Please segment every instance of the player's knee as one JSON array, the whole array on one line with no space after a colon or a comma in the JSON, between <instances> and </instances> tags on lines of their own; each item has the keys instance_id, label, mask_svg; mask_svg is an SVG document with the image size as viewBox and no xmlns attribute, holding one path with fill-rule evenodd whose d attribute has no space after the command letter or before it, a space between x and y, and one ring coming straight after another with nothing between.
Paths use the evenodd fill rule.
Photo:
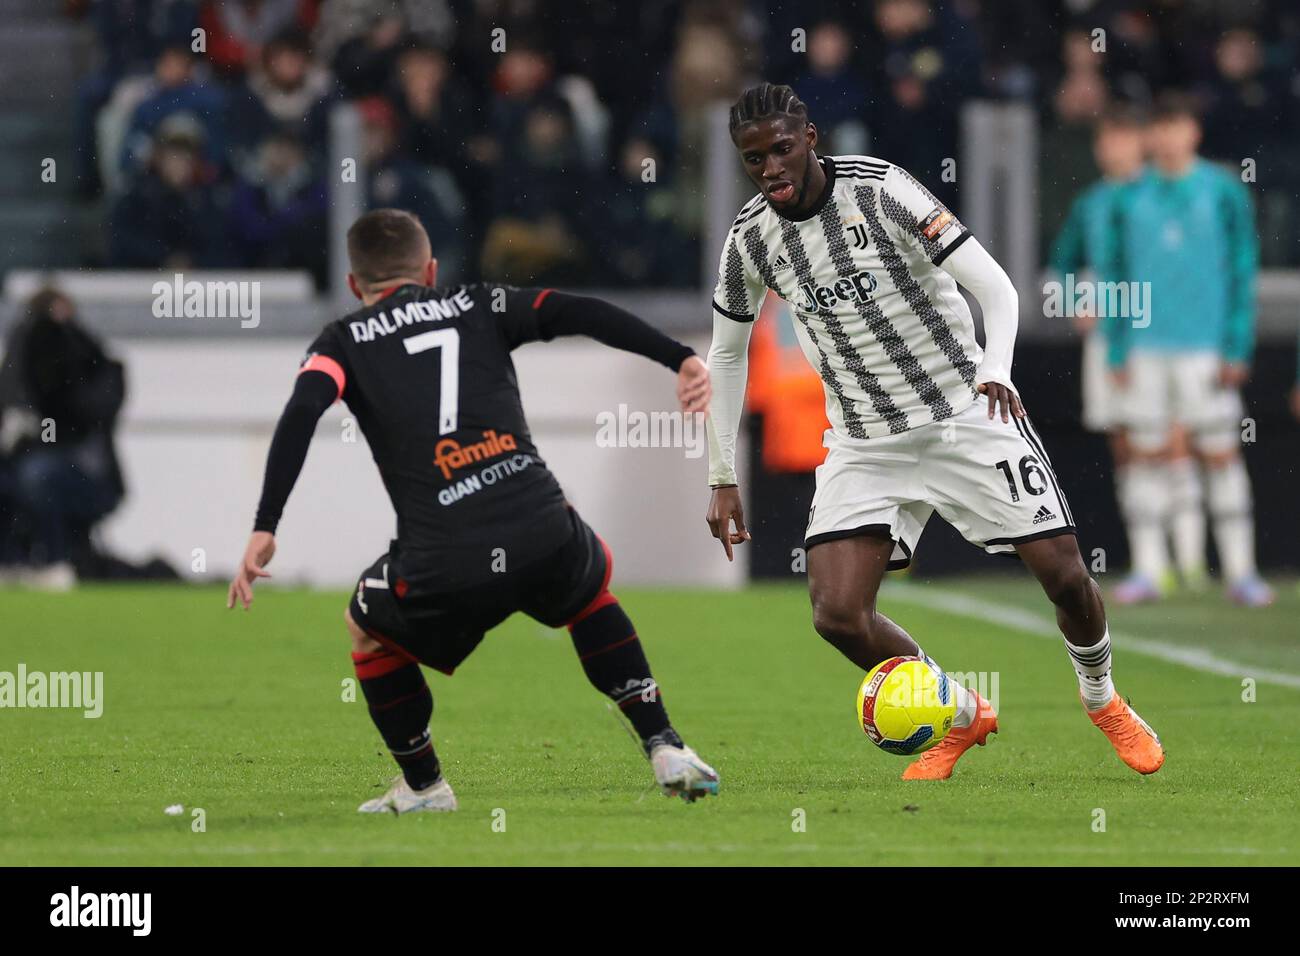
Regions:
<instances>
[{"instance_id":1,"label":"player's knee","mask_svg":"<svg viewBox=\"0 0 1300 956\"><path fill-rule=\"evenodd\" d=\"M845 602L813 599L813 620L814 628L823 639L835 646L860 640L869 637L871 617L857 602Z\"/></svg>"},{"instance_id":2,"label":"player's knee","mask_svg":"<svg viewBox=\"0 0 1300 956\"><path fill-rule=\"evenodd\" d=\"M1206 468L1212 471L1224 469L1235 463L1239 456L1238 452L1234 447L1225 450L1203 451L1199 455Z\"/></svg>"},{"instance_id":3,"label":"player's knee","mask_svg":"<svg viewBox=\"0 0 1300 956\"><path fill-rule=\"evenodd\" d=\"M349 608L344 609L344 619L351 640L353 653L373 653L382 649L382 645L373 638L369 636L353 618Z\"/></svg>"},{"instance_id":4,"label":"player's knee","mask_svg":"<svg viewBox=\"0 0 1300 956\"><path fill-rule=\"evenodd\" d=\"M1050 601L1057 607L1067 611L1084 611L1091 605L1095 584L1081 561L1076 560L1062 564L1043 577L1042 585Z\"/></svg>"}]
</instances>

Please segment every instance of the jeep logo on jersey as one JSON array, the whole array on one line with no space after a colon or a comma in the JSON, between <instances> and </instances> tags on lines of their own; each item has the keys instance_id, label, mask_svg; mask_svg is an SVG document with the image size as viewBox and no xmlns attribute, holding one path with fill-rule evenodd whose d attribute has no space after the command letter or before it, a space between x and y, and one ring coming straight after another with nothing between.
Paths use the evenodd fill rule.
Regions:
<instances>
[{"instance_id":1,"label":"jeep logo on jersey","mask_svg":"<svg viewBox=\"0 0 1300 956\"><path fill-rule=\"evenodd\" d=\"M862 302L868 300L877 287L877 281L871 273L864 270L852 276L842 278L830 285L817 286L810 282L804 282L798 287L803 299L799 304L804 311L814 313L831 308L837 301L850 302Z\"/></svg>"}]
</instances>

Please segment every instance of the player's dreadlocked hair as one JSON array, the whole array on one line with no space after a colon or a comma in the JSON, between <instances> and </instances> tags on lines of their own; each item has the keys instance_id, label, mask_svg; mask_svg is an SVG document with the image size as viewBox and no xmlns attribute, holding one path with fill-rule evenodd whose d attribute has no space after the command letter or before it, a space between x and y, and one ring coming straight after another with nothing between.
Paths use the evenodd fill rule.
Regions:
<instances>
[{"instance_id":1,"label":"player's dreadlocked hair","mask_svg":"<svg viewBox=\"0 0 1300 956\"><path fill-rule=\"evenodd\" d=\"M730 110L729 131L734 141L737 130L741 127L775 115L786 115L794 117L804 124L808 121L807 108L789 85L776 85L765 82L744 91Z\"/></svg>"}]
</instances>

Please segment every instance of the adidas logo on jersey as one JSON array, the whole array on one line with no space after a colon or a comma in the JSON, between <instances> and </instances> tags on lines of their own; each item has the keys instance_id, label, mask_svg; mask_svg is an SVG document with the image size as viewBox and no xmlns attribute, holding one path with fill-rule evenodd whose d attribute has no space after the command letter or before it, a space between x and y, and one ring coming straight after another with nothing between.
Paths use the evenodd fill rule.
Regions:
<instances>
[{"instance_id":1,"label":"adidas logo on jersey","mask_svg":"<svg viewBox=\"0 0 1300 956\"><path fill-rule=\"evenodd\" d=\"M1032 522L1035 526L1054 519L1056 516L1045 504L1039 508L1034 517Z\"/></svg>"},{"instance_id":2,"label":"adidas logo on jersey","mask_svg":"<svg viewBox=\"0 0 1300 956\"><path fill-rule=\"evenodd\" d=\"M777 272L787 270L792 267L784 255L778 254L773 264L773 270Z\"/></svg>"}]
</instances>

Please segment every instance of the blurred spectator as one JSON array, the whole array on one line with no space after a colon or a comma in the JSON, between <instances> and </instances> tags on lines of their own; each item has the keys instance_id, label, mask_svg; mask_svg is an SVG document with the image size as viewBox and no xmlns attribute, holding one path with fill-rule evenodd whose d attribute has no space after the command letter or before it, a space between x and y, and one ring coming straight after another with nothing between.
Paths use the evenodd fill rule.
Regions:
<instances>
[{"instance_id":1,"label":"blurred spectator","mask_svg":"<svg viewBox=\"0 0 1300 956\"><path fill-rule=\"evenodd\" d=\"M1106 30L1104 58L1111 86L1124 100L1146 102L1152 98L1154 91L1179 80L1180 52L1189 53L1198 32L1204 37L1204 30L1188 31L1188 21L1192 15L1187 9L1157 13L1145 4L1128 2L1111 5L1109 16L1103 17L1100 25ZM1193 33L1187 37L1179 36L1176 42L1164 42L1180 33ZM1091 33L1099 24L1089 24L1089 37L1091 43ZM1160 29L1160 21L1165 21L1164 37ZM1174 13L1173 18L1165 19L1170 12Z\"/></svg>"},{"instance_id":2,"label":"blurred spectator","mask_svg":"<svg viewBox=\"0 0 1300 956\"><path fill-rule=\"evenodd\" d=\"M1109 101L1109 93L1105 79L1099 71L1072 71L1065 76L1055 95L1053 103L1057 120L1067 126L1088 127L1097 120L1105 110Z\"/></svg>"},{"instance_id":3,"label":"blurred spectator","mask_svg":"<svg viewBox=\"0 0 1300 956\"><path fill-rule=\"evenodd\" d=\"M90 556L90 528L118 505L125 490L113 443L113 428L126 393L123 365L109 357L98 341L77 322L73 303L58 291L45 288L28 301L25 315L7 335L0 375L0 411L3 415L3 448L11 510L9 528L0 530L0 558L17 559L31 567L24 580L34 585L62 589L75 583L74 563Z\"/></svg>"},{"instance_id":4,"label":"blurred spectator","mask_svg":"<svg viewBox=\"0 0 1300 956\"><path fill-rule=\"evenodd\" d=\"M712 109L719 101L732 101L743 87L741 55L725 24L687 20L666 78L643 122L642 129L664 154L674 173L677 229L683 234L694 238L702 234L704 210L704 175L703 162L715 117Z\"/></svg>"},{"instance_id":5,"label":"blurred spectator","mask_svg":"<svg viewBox=\"0 0 1300 956\"><path fill-rule=\"evenodd\" d=\"M507 174L515 163L527 160L526 119L535 107L547 102L555 109L565 109L554 104L558 97L552 85L553 77L551 63L545 52L526 41L516 40L501 58L492 80L493 94L489 111L491 133L499 148L499 165Z\"/></svg>"},{"instance_id":6,"label":"blurred spectator","mask_svg":"<svg viewBox=\"0 0 1300 956\"><path fill-rule=\"evenodd\" d=\"M419 45L448 50L457 35L456 20L448 0L325 0L320 9L313 39L316 49L324 62L333 63L344 47L359 40L369 40L372 48L392 50L402 36L413 38ZM350 66L359 63L349 54L344 54L343 65ZM382 85L381 81L360 92L377 92ZM348 76L344 80L351 90L354 77ZM378 72L384 73L382 64L375 63Z\"/></svg>"},{"instance_id":7,"label":"blurred spectator","mask_svg":"<svg viewBox=\"0 0 1300 956\"><path fill-rule=\"evenodd\" d=\"M354 27L331 54L323 41L322 55L328 55L331 66L347 95L357 97L384 93L390 81L392 63L400 52L406 33L406 21L399 8L390 3L368 3L351 22Z\"/></svg>"},{"instance_id":8,"label":"blurred spectator","mask_svg":"<svg viewBox=\"0 0 1300 956\"><path fill-rule=\"evenodd\" d=\"M314 0L205 0L199 16L200 25L205 32L207 57L216 69L227 75L237 75L260 61L263 47L284 29L296 26L308 31L314 24L317 4Z\"/></svg>"},{"instance_id":9,"label":"blurred spectator","mask_svg":"<svg viewBox=\"0 0 1300 956\"><path fill-rule=\"evenodd\" d=\"M852 62L853 39L844 25L836 21L825 21L813 27L808 37L807 67L794 84L794 88L809 108L809 113L825 140L821 148L822 152L858 154L866 152L864 121L868 110L868 87Z\"/></svg>"},{"instance_id":10,"label":"blurred spectator","mask_svg":"<svg viewBox=\"0 0 1300 956\"><path fill-rule=\"evenodd\" d=\"M509 166L499 171L494 183L491 211L493 217L486 236L482 268L484 274L521 284L570 284L587 261L588 251L583 234L592 193L585 177L580 174L573 124L566 103L555 98L533 103L521 121L521 133Z\"/></svg>"},{"instance_id":11,"label":"blurred spectator","mask_svg":"<svg viewBox=\"0 0 1300 956\"><path fill-rule=\"evenodd\" d=\"M395 207L409 211L420 219L429 235L434 255L440 261L440 273L450 279L457 276L465 263L466 249L460 226L463 216L463 200L451 176L445 170L431 169L400 153L398 117L392 105L381 97L372 97L357 102L362 117L364 167L366 171L368 208Z\"/></svg>"},{"instance_id":12,"label":"blurred spectator","mask_svg":"<svg viewBox=\"0 0 1300 956\"><path fill-rule=\"evenodd\" d=\"M1053 4L1045 4L1040 0L998 0L994 3L959 0L950 8L976 10L974 17L954 17L952 29L964 31L979 38L983 47L981 88L968 95L985 95L994 98L1032 101L1039 96L1043 87L1051 83L1059 64L1059 49L1055 43L1060 10Z\"/></svg>"},{"instance_id":13,"label":"blurred spectator","mask_svg":"<svg viewBox=\"0 0 1300 956\"><path fill-rule=\"evenodd\" d=\"M464 161L467 135L476 130L477 118L470 92L461 80L453 76L446 54L432 47L413 45L402 52L397 61L394 99L401 126L401 148L408 157L426 164L444 167L456 174Z\"/></svg>"},{"instance_id":14,"label":"blurred spectator","mask_svg":"<svg viewBox=\"0 0 1300 956\"><path fill-rule=\"evenodd\" d=\"M170 43L190 43L197 20L198 0L101 0L89 6L88 12L97 38L98 65L78 84L74 121L79 192L87 196L95 195L102 188L97 147L96 116L108 103L120 81L129 74L150 70L164 47ZM118 155L116 150L109 155L115 162Z\"/></svg>"},{"instance_id":15,"label":"blurred spectator","mask_svg":"<svg viewBox=\"0 0 1300 956\"><path fill-rule=\"evenodd\" d=\"M967 37L957 41L947 36L929 0L880 0L875 7L875 21L879 36L869 56L873 67L873 103L869 125L873 152L911 171L945 202L955 201L954 186L941 178L943 159L957 156L957 116L963 97L978 84L978 72Z\"/></svg>"},{"instance_id":16,"label":"blurred spectator","mask_svg":"<svg viewBox=\"0 0 1300 956\"><path fill-rule=\"evenodd\" d=\"M1199 89L1206 105L1203 150L1207 157L1224 161L1239 169L1243 159L1252 159L1259 165L1258 179L1275 187L1260 191L1258 205L1262 257L1266 265L1293 263L1300 234L1300 157L1293 145L1299 85L1293 95L1290 85L1294 64L1289 69L1277 67L1267 61L1265 44L1255 30L1240 28L1227 31L1217 39L1214 50L1214 75Z\"/></svg>"},{"instance_id":17,"label":"blurred spectator","mask_svg":"<svg viewBox=\"0 0 1300 956\"><path fill-rule=\"evenodd\" d=\"M88 5L89 17L95 32L103 71L114 80L133 72L149 70L165 46L176 43L190 44L193 38L192 32L198 24L199 0L98 0Z\"/></svg>"},{"instance_id":18,"label":"blurred spectator","mask_svg":"<svg viewBox=\"0 0 1300 956\"><path fill-rule=\"evenodd\" d=\"M188 46L173 45L164 49L155 65L153 89L135 109L127 128L123 146L121 164L128 175L147 160L154 135L164 122L180 113L188 116L202 130L204 157L213 166L223 166L227 163L226 116L227 98L220 88L201 79L196 73L195 60Z\"/></svg>"},{"instance_id":19,"label":"blurred spectator","mask_svg":"<svg viewBox=\"0 0 1300 956\"><path fill-rule=\"evenodd\" d=\"M274 132L284 132L299 140L314 155L322 154L326 145L329 106L336 85L328 71L313 62L307 33L291 28L279 34L263 47L260 67L249 75L242 95L231 110L231 115L238 117L233 136L244 159L256 151L263 140Z\"/></svg>"},{"instance_id":20,"label":"blurred spectator","mask_svg":"<svg viewBox=\"0 0 1300 956\"><path fill-rule=\"evenodd\" d=\"M187 268L223 265L220 237L221 217L213 187L205 175L197 137L191 132L163 129L152 149L149 166L116 202L110 216L108 246L111 266L130 268Z\"/></svg>"},{"instance_id":21,"label":"blurred spectator","mask_svg":"<svg viewBox=\"0 0 1300 956\"><path fill-rule=\"evenodd\" d=\"M1265 156L1282 139L1291 135L1287 77L1266 69L1263 45L1255 31L1243 28L1226 31L1217 41L1214 54L1215 72L1202 91L1207 101L1205 124L1204 152L1211 157L1238 160L1247 156Z\"/></svg>"},{"instance_id":22,"label":"blurred spectator","mask_svg":"<svg viewBox=\"0 0 1300 956\"><path fill-rule=\"evenodd\" d=\"M597 248L601 262L601 285L641 287L662 283L673 286L688 285L697 269L695 246L677 230L674 220L676 189L662 155L648 139L633 136L621 149L615 181L603 193L600 211L600 234Z\"/></svg>"},{"instance_id":23,"label":"blurred spectator","mask_svg":"<svg viewBox=\"0 0 1300 956\"><path fill-rule=\"evenodd\" d=\"M1099 175L1093 159L1093 141L1095 125L1111 106L1112 100L1102 68L1104 57L1093 50L1090 35L1084 29L1070 29L1062 37L1062 56L1063 72L1050 100L1050 111L1043 119L1040 131L1040 214L1045 227L1040 236L1045 254L1048 239L1065 221L1075 195Z\"/></svg>"},{"instance_id":24,"label":"blurred spectator","mask_svg":"<svg viewBox=\"0 0 1300 956\"><path fill-rule=\"evenodd\" d=\"M301 143L290 134L282 132L271 135L260 144L255 161L248 165L234 189L230 206L230 231L244 267L279 269L305 269L311 272L318 287L324 288L327 282L327 244L320 239L326 234L328 201L326 184L315 169Z\"/></svg>"}]
</instances>

